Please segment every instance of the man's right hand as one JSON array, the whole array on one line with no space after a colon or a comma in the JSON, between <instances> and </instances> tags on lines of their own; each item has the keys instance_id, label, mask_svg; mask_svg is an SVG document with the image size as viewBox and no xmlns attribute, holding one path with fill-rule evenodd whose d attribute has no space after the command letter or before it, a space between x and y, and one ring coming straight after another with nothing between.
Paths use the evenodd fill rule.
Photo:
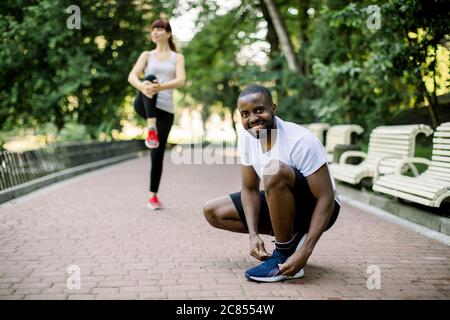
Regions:
<instances>
[{"instance_id":1,"label":"man's right hand","mask_svg":"<svg viewBox=\"0 0 450 320\"><path fill-rule=\"evenodd\" d=\"M250 255L261 261L265 260L270 257L270 255L265 249L264 243L262 239L258 236L260 235L254 234L256 235L250 235Z\"/></svg>"}]
</instances>

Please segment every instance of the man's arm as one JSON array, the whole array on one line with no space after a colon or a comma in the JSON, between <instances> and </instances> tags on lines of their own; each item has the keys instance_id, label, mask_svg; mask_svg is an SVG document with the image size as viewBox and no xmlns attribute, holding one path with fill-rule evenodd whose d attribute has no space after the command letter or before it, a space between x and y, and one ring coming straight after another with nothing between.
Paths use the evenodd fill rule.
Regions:
<instances>
[{"instance_id":1,"label":"man's arm","mask_svg":"<svg viewBox=\"0 0 450 320\"><path fill-rule=\"evenodd\" d=\"M329 174L328 168L326 164L325 164L312 174L306 177L308 184L313 195L317 201L315 208L312 215L311 222L307 237L301 249L293 254L284 264L280 265L280 270L282 274L290 276L295 275L299 270L303 268L312 252L317 242L327 227L334 209L334 192Z\"/></svg>"},{"instance_id":2,"label":"man's arm","mask_svg":"<svg viewBox=\"0 0 450 320\"><path fill-rule=\"evenodd\" d=\"M241 165L242 187L241 194L241 198L249 233L250 243L250 255L260 260L266 259L270 255L265 251L264 243L258 234L259 217L260 207L261 206L260 201L259 188L260 180L252 166Z\"/></svg>"}]
</instances>

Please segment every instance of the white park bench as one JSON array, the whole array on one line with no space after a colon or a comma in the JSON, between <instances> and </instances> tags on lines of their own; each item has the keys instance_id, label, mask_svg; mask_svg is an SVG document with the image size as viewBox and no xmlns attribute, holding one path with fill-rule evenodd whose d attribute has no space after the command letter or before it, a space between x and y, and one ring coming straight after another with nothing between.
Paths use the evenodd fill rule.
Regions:
<instances>
[{"instance_id":1,"label":"white park bench","mask_svg":"<svg viewBox=\"0 0 450 320\"><path fill-rule=\"evenodd\" d=\"M405 158L414 156L416 135L422 133L428 136L434 131L429 126L420 124L414 125L381 126L374 129L370 135L368 150L367 154L360 151L348 151L343 153L340 158L339 164L330 164L330 171L335 179L346 182L350 184L357 185L365 178L372 178L376 181L378 174L388 174L393 173L396 167L401 160ZM346 162L349 157L358 157L363 158L362 163L355 165L347 164Z\"/></svg>"},{"instance_id":2,"label":"white park bench","mask_svg":"<svg viewBox=\"0 0 450 320\"><path fill-rule=\"evenodd\" d=\"M303 126L311 131L319 140L323 145L324 143L324 135L325 131L331 126L327 123L310 123L312 124L307 124L303 125Z\"/></svg>"},{"instance_id":3,"label":"white park bench","mask_svg":"<svg viewBox=\"0 0 450 320\"><path fill-rule=\"evenodd\" d=\"M335 125L329 128L327 132L325 149L328 163L331 163L333 159L333 155L334 149L337 145L352 145L352 135L355 134L360 135L364 130L360 125L352 124L343 124L341 125Z\"/></svg>"},{"instance_id":4,"label":"white park bench","mask_svg":"<svg viewBox=\"0 0 450 320\"><path fill-rule=\"evenodd\" d=\"M443 200L450 197L450 122L439 125L434 134L432 156L431 161L424 158L405 158L398 164L394 173L382 176L374 182L373 190L379 192L424 205L434 207L440 207ZM414 177L402 175L401 170L402 166L414 163L423 163L429 165L422 174L418 175L415 166L413 171Z\"/></svg>"}]
</instances>

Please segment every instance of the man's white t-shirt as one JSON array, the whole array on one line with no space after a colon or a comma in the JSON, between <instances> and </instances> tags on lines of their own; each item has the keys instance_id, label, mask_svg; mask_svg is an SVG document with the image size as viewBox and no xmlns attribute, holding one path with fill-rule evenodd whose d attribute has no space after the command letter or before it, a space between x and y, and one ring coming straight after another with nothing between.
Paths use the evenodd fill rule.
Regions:
<instances>
[{"instance_id":1,"label":"man's white t-shirt","mask_svg":"<svg viewBox=\"0 0 450 320\"><path fill-rule=\"evenodd\" d=\"M324 148L320 141L307 129L294 123L281 120L279 117L275 117L277 132L277 138L270 151L263 152L260 140L254 137L240 126L238 129L238 148L241 164L247 166L252 166L262 181L263 171L267 164L272 160L279 160L288 165L296 168L306 177L317 171L322 165L327 164ZM333 177L330 175L331 180L335 195L335 199L340 205L340 200L338 195Z\"/></svg>"}]
</instances>

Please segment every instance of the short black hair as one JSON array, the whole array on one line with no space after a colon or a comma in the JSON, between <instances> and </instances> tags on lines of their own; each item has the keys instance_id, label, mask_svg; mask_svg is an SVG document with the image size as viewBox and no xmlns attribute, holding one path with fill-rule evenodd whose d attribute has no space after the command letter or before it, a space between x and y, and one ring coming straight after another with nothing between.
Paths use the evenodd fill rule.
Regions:
<instances>
[{"instance_id":1,"label":"short black hair","mask_svg":"<svg viewBox=\"0 0 450 320\"><path fill-rule=\"evenodd\" d=\"M252 94L261 93L264 97L269 103L273 104L273 101L272 96L270 92L266 87L259 85L249 85L242 90L238 98L238 99L245 96Z\"/></svg>"}]
</instances>

